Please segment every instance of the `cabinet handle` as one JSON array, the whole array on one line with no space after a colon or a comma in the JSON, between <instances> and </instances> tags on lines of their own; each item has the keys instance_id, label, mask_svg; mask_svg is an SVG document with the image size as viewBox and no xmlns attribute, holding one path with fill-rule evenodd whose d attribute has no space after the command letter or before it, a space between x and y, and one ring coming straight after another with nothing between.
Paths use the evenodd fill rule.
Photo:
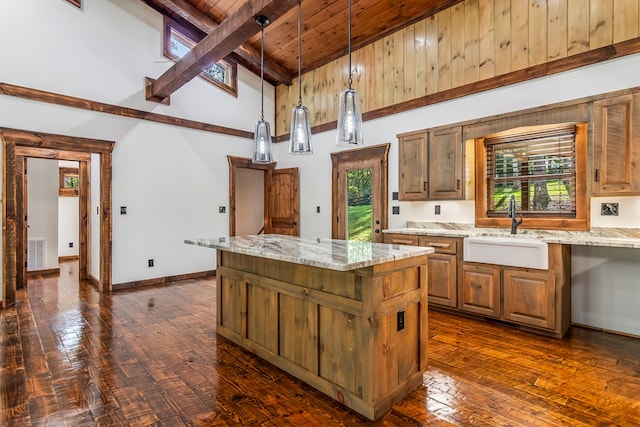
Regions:
<instances>
[{"instance_id":1,"label":"cabinet handle","mask_svg":"<svg viewBox=\"0 0 640 427\"><path fill-rule=\"evenodd\" d=\"M427 183L425 180L423 183L423 190L426 191L427 189Z\"/></svg>"},{"instance_id":2,"label":"cabinet handle","mask_svg":"<svg viewBox=\"0 0 640 427\"><path fill-rule=\"evenodd\" d=\"M460 187L460 181L458 178L457 183L457 188L459 191Z\"/></svg>"},{"instance_id":3,"label":"cabinet handle","mask_svg":"<svg viewBox=\"0 0 640 427\"><path fill-rule=\"evenodd\" d=\"M594 179L596 183L597 182L599 181L599 176L598 171L599 171L596 167L595 171L595 175Z\"/></svg>"}]
</instances>

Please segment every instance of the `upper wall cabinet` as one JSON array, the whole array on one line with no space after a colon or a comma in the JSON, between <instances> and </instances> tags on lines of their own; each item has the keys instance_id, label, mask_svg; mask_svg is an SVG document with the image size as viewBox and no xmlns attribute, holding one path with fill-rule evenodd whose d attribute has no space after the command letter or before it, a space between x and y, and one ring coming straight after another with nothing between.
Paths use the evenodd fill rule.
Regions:
<instances>
[{"instance_id":1,"label":"upper wall cabinet","mask_svg":"<svg viewBox=\"0 0 640 427\"><path fill-rule=\"evenodd\" d=\"M428 131L422 131L398 135L399 147L399 200L410 201L423 200L427 200L428 196L427 181L427 168L428 156L427 151Z\"/></svg>"},{"instance_id":2,"label":"upper wall cabinet","mask_svg":"<svg viewBox=\"0 0 640 427\"><path fill-rule=\"evenodd\" d=\"M447 200L462 199L464 195L464 183L463 178L464 155L462 135L462 126L446 128L441 128L398 135L399 143L399 199L404 201L427 200Z\"/></svg>"},{"instance_id":3,"label":"upper wall cabinet","mask_svg":"<svg viewBox=\"0 0 640 427\"><path fill-rule=\"evenodd\" d=\"M622 95L597 101L594 102L594 114L593 123L594 129L592 195L597 196L632 195L640 194L640 93Z\"/></svg>"}]
</instances>

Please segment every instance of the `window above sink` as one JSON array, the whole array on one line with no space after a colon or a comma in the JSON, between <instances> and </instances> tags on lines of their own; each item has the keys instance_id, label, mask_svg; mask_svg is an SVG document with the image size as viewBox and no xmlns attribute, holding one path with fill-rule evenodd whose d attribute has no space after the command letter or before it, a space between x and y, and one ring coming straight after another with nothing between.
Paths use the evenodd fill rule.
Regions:
<instances>
[{"instance_id":1,"label":"window above sink","mask_svg":"<svg viewBox=\"0 0 640 427\"><path fill-rule=\"evenodd\" d=\"M564 123L559 124L523 127L496 133L476 139L476 198L476 227L509 227L511 221L507 214L507 208L511 195L515 196L518 216L524 216L523 228L578 230L589 230L588 216L589 204L586 187L587 141L587 123Z\"/></svg>"}]
</instances>

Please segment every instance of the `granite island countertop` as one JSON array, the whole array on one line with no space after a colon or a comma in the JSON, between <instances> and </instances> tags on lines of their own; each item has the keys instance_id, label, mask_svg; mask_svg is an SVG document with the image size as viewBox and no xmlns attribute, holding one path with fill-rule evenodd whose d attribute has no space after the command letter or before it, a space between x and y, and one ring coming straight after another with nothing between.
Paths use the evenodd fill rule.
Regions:
<instances>
[{"instance_id":1,"label":"granite island countertop","mask_svg":"<svg viewBox=\"0 0 640 427\"><path fill-rule=\"evenodd\" d=\"M626 248L640 248L640 228L608 228L600 227L585 231L542 230L526 229L519 229L515 237L527 237L536 238L548 243L575 245L596 246ZM511 237L510 230L501 228L477 228L473 224L461 223L407 221L407 227L383 230L384 233L410 234L415 235L466 238L464 237L492 236Z\"/></svg>"},{"instance_id":2,"label":"granite island countertop","mask_svg":"<svg viewBox=\"0 0 640 427\"><path fill-rule=\"evenodd\" d=\"M433 253L435 249L428 247L410 246L327 239L305 239L293 236L277 235L251 235L230 237L186 239L184 243L253 256L341 271L346 271Z\"/></svg>"}]
</instances>

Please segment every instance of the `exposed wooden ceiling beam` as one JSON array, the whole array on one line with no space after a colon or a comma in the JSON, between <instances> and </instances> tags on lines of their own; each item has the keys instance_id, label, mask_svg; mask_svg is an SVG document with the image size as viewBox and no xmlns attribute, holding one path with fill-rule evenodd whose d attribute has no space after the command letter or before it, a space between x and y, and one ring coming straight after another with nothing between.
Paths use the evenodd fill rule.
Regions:
<instances>
[{"instance_id":1,"label":"exposed wooden ceiling beam","mask_svg":"<svg viewBox=\"0 0 640 427\"><path fill-rule=\"evenodd\" d=\"M204 68L228 55L241 44L260 31L261 27L256 23L255 18L260 15L264 15L272 22L280 17L297 4L299 0L247 0L243 5L203 39L190 51L157 79L149 84L147 91L147 100L165 100L175 91L201 73Z\"/></svg>"},{"instance_id":2,"label":"exposed wooden ceiling beam","mask_svg":"<svg viewBox=\"0 0 640 427\"><path fill-rule=\"evenodd\" d=\"M148 5L160 13L171 18L179 17L183 23L187 23L196 28L204 34L209 34L219 26L217 22L185 0L142 0ZM233 51L232 57L250 70L259 74L260 70L260 52L248 43L243 43ZM292 75L283 67L276 62L270 59L265 56L264 63L264 67L265 79L273 84L292 84Z\"/></svg>"}]
</instances>

